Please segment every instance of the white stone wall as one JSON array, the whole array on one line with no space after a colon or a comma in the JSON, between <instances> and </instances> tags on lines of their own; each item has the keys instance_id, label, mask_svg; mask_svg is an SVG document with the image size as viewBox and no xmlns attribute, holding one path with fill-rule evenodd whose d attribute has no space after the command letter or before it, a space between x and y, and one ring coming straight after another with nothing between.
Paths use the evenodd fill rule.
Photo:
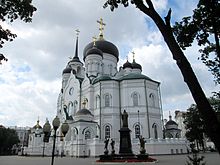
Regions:
<instances>
[{"instance_id":1,"label":"white stone wall","mask_svg":"<svg viewBox=\"0 0 220 165\"><path fill-rule=\"evenodd\" d=\"M188 147L185 139L147 139L146 141L145 148L147 153L151 155L155 155L172 154L183 154L188 152L187 149ZM91 156L93 157L98 156L104 154L104 141L101 140L97 138L91 139L84 143L81 142L83 141L74 142L73 145L69 145L68 144L69 148L67 153L71 153L70 150L70 146L72 146L72 150L73 150L72 154L68 154L67 156L81 157L86 156ZM132 143L132 150L134 154L139 154L140 146L139 141L137 140L133 140ZM118 154L119 152L119 141L116 141L115 146L115 153ZM110 155L111 151L111 147L109 144L108 149ZM80 145L75 145L77 144L82 144Z\"/></svg>"}]
</instances>

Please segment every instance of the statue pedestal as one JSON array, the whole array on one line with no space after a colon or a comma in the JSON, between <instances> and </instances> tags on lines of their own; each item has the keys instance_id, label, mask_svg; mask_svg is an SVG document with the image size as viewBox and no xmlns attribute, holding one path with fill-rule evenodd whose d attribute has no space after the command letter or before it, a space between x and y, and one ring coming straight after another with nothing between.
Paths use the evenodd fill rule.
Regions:
<instances>
[{"instance_id":1,"label":"statue pedestal","mask_svg":"<svg viewBox=\"0 0 220 165\"><path fill-rule=\"evenodd\" d=\"M139 155L134 155L132 151L132 149L130 133L131 132L128 126L127 118L128 116L125 110L122 116L123 123L123 127L119 130L120 134L120 143L119 154L115 154L114 147L114 143L110 144L112 145L112 151L111 155L108 155L108 151L107 153L105 150L104 155L99 155L100 159L95 162L107 162L120 163L124 163L122 164L129 162L135 163L138 162L155 162L156 160L157 159L149 158L147 153L146 155L146 151L142 145L142 148ZM105 141L106 147L107 149L108 141ZM141 139L144 140L144 138ZM142 144L143 146L143 143Z\"/></svg>"},{"instance_id":2,"label":"statue pedestal","mask_svg":"<svg viewBox=\"0 0 220 165\"><path fill-rule=\"evenodd\" d=\"M129 156L133 155L132 150L131 140L130 135L130 129L127 127L123 127L119 130L120 134L120 142L119 155L131 155Z\"/></svg>"}]
</instances>

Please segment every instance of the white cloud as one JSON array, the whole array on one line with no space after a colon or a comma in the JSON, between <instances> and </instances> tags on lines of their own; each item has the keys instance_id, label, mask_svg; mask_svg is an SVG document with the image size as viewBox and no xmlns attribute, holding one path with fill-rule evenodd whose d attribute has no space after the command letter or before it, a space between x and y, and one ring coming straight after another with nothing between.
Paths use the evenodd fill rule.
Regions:
<instances>
[{"instance_id":1,"label":"white cloud","mask_svg":"<svg viewBox=\"0 0 220 165\"><path fill-rule=\"evenodd\" d=\"M136 61L142 65L144 74L145 74L153 79L161 82L161 89L163 106L164 110L168 110L179 109L184 110L192 103L192 99L179 71L169 51L165 45L162 37L149 18L132 5L127 8L120 7L113 12L108 9L102 9L104 1L96 0L76 0L72 1L60 0L55 2L52 0L45 1L33 1L38 9L33 18L33 22L29 24L17 21L13 24L5 25L19 36L11 43L6 43L1 51L9 58L9 62L4 62L0 67L0 120L2 125L7 125L34 126L39 115L42 124L47 116L51 120L56 114L56 102L61 86L61 74L68 61L68 57L73 56L75 48L75 35L74 30L80 28L79 45L79 55L82 60L83 48L91 41L93 36L98 34L98 26L96 20L102 17L106 25L104 32L105 39L110 41L116 45L119 49L121 58L119 64L121 65L125 62L127 54L131 62L132 58L131 51L134 50L136 54L135 57ZM174 8L172 18L180 18L191 11L192 6L189 2L175 0L171 3L166 0L155 0L154 3L156 7L164 17L170 6ZM190 54L196 54L197 50L191 49L186 52L205 91L209 95L212 90L217 88L213 85L211 75L204 66L195 59L197 55L191 57Z\"/></svg>"}]
</instances>

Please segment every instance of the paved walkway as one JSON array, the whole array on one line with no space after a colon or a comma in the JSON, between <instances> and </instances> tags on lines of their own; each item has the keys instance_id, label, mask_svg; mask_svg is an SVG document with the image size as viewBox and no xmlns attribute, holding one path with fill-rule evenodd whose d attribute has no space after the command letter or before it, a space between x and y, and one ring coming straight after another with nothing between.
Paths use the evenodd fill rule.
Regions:
<instances>
[{"instance_id":1,"label":"paved walkway","mask_svg":"<svg viewBox=\"0 0 220 165\"><path fill-rule=\"evenodd\" d=\"M51 163L51 157L31 157L13 156L0 156L0 165L50 165ZM95 161L97 159L93 158L84 158L86 159L80 158L72 158L68 157L60 158L55 157L54 164L55 165L92 165L96 164ZM187 155L167 155L165 156L151 156L153 157L157 159L158 159L158 162L155 164L162 165L186 165ZM220 165L220 155L217 153L206 153L202 155L206 156L205 157L206 165ZM139 164L146 164L144 163L136 163L136 165ZM129 163L129 165L131 165L134 163ZM146 163L149 164L153 164L151 163Z\"/></svg>"}]
</instances>

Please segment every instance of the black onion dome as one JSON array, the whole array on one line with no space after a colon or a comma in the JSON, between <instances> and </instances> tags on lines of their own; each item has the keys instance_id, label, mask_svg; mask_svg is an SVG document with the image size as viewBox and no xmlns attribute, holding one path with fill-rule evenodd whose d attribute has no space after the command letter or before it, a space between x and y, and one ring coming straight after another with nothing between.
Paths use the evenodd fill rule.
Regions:
<instances>
[{"instance_id":1,"label":"black onion dome","mask_svg":"<svg viewBox=\"0 0 220 165\"><path fill-rule=\"evenodd\" d=\"M99 49L104 53L106 53L111 54L117 58L118 61L119 59L119 52L116 46L112 43L108 41L104 40L99 40L95 42L95 43L97 48ZM83 54L83 59L84 61L87 55L87 51L93 47L94 43L94 42L89 43L84 49Z\"/></svg>"},{"instance_id":2,"label":"black onion dome","mask_svg":"<svg viewBox=\"0 0 220 165\"><path fill-rule=\"evenodd\" d=\"M133 68L131 63L127 60L127 62L123 64L123 69L128 68Z\"/></svg>"},{"instance_id":3,"label":"black onion dome","mask_svg":"<svg viewBox=\"0 0 220 165\"><path fill-rule=\"evenodd\" d=\"M71 73L72 69L72 68L68 66L63 70L63 74L70 73Z\"/></svg>"},{"instance_id":4,"label":"black onion dome","mask_svg":"<svg viewBox=\"0 0 220 165\"><path fill-rule=\"evenodd\" d=\"M175 121L171 120L170 120L165 124L168 125L178 125Z\"/></svg>"},{"instance_id":5,"label":"black onion dome","mask_svg":"<svg viewBox=\"0 0 220 165\"><path fill-rule=\"evenodd\" d=\"M136 60L133 60L132 65L133 69L138 69L142 70L142 66L139 64L134 61Z\"/></svg>"},{"instance_id":6,"label":"black onion dome","mask_svg":"<svg viewBox=\"0 0 220 165\"><path fill-rule=\"evenodd\" d=\"M84 108L80 110L75 114L78 115L87 115L94 116L92 114L88 109Z\"/></svg>"},{"instance_id":7,"label":"black onion dome","mask_svg":"<svg viewBox=\"0 0 220 165\"><path fill-rule=\"evenodd\" d=\"M103 56L103 52L94 45L93 47L87 50L86 55L87 56L91 54L96 54L101 56L102 58Z\"/></svg>"},{"instance_id":8,"label":"black onion dome","mask_svg":"<svg viewBox=\"0 0 220 165\"><path fill-rule=\"evenodd\" d=\"M80 57L75 56L67 63L69 64L71 62L77 62L82 63L79 58Z\"/></svg>"}]
</instances>

